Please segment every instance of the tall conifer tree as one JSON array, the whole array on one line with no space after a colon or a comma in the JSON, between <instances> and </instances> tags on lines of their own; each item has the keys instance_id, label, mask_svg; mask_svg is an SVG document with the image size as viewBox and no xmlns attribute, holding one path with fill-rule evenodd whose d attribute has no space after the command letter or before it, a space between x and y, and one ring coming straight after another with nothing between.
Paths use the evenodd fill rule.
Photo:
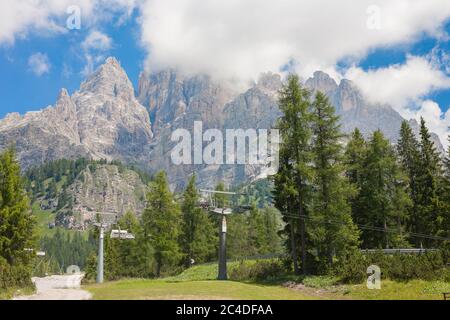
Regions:
<instances>
[{"instance_id":1,"label":"tall conifer tree","mask_svg":"<svg viewBox=\"0 0 450 320\"><path fill-rule=\"evenodd\" d=\"M308 204L311 193L311 184L313 172L311 166L312 156L310 148L311 136L311 126L310 95L309 91L302 87L298 75L290 75L287 82L280 91L279 104L282 114L277 126L280 131L282 141L280 151L282 164L281 169L275 178L276 187L280 192L276 192L274 196L283 198L291 202L285 205L281 205L281 199L276 200L279 209L283 214L292 216L286 219L289 241L294 262L295 269L299 268L295 266L297 251L297 239L300 239L300 248L301 266L303 273L308 273L307 258L306 216L308 215ZM291 218L293 216L297 217L298 219Z\"/></svg>"},{"instance_id":2,"label":"tall conifer tree","mask_svg":"<svg viewBox=\"0 0 450 320\"><path fill-rule=\"evenodd\" d=\"M314 185L315 189L311 213L312 219L308 229L314 240L315 247L318 252L318 259L321 266L332 265L334 256L342 256L355 250L358 244L358 231L352 220L349 199L353 192L348 180L344 177L342 136L339 123L339 118L335 113L335 109L329 102L326 96L319 92L316 96L313 106L312 128L313 132L313 143Z\"/></svg>"},{"instance_id":3,"label":"tall conifer tree","mask_svg":"<svg viewBox=\"0 0 450 320\"><path fill-rule=\"evenodd\" d=\"M24 264L28 264L30 259L30 254L25 249L33 248L34 244L33 239L35 222L31 214L31 210L21 176L20 166L16 158L15 150L11 148L0 154L0 258L4 258L10 265Z\"/></svg>"},{"instance_id":4,"label":"tall conifer tree","mask_svg":"<svg viewBox=\"0 0 450 320\"><path fill-rule=\"evenodd\" d=\"M147 206L143 214L142 218L144 237L149 243L153 249L153 254L156 265L155 276L159 278L164 270L168 270L179 262L181 257L181 251L178 242L181 230L180 229L181 216L179 206L174 200L173 196L169 188L165 172L160 172L150 184L150 190L147 196Z\"/></svg>"},{"instance_id":5,"label":"tall conifer tree","mask_svg":"<svg viewBox=\"0 0 450 320\"><path fill-rule=\"evenodd\" d=\"M202 263L210 261L215 255L218 241L217 232L217 228L207 213L203 209L198 207L199 197L196 186L196 179L195 174L191 179L185 191L181 208L183 221L182 228L181 245L185 258L185 265L190 267L192 260L196 263Z\"/></svg>"}]
</instances>

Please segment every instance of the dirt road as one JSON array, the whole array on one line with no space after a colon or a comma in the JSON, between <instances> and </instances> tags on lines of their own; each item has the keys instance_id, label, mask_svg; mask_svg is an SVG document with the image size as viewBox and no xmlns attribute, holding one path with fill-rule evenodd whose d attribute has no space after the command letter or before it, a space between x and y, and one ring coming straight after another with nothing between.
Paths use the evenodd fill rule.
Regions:
<instances>
[{"instance_id":1,"label":"dirt road","mask_svg":"<svg viewBox=\"0 0 450 320\"><path fill-rule=\"evenodd\" d=\"M88 292L80 289L81 281L84 275L66 275L62 276L52 276L44 278L33 278L33 282L36 283L37 293L31 296L22 296L14 298L14 300L87 300L91 299L91 294Z\"/></svg>"}]
</instances>

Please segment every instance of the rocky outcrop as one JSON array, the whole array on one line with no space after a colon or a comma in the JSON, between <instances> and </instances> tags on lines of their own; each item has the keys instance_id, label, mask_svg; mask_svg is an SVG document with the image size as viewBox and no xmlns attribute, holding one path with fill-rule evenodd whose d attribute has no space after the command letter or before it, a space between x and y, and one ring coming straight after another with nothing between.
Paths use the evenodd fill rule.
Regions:
<instances>
[{"instance_id":1,"label":"rocky outcrop","mask_svg":"<svg viewBox=\"0 0 450 320\"><path fill-rule=\"evenodd\" d=\"M98 212L106 214L101 216L102 221L109 222L113 222L122 217L125 213L130 212L140 216L145 208L145 201L148 188L142 181L136 172L116 165L90 165L83 171L71 185L66 188L67 195L72 199L70 208L65 207L57 212L57 224L62 225L70 229L83 229L94 222L98 221Z\"/></svg>"}]
</instances>

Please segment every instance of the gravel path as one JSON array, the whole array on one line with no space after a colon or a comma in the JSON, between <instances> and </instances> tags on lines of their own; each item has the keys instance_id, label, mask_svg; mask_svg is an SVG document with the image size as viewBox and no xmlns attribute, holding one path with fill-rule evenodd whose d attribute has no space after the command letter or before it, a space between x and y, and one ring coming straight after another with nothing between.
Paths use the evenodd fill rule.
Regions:
<instances>
[{"instance_id":1,"label":"gravel path","mask_svg":"<svg viewBox=\"0 0 450 320\"><path fill-rule=\"evenodd\" d=\"M37 293L31 296L25 296L15 297L14 300L88 300L92 298L91 294L88 292L80 289L82 279L84 275L66 275L62 276L52 276L44 278L33 278L33 281L36 285Z\"/></svg>"}]
</instances>

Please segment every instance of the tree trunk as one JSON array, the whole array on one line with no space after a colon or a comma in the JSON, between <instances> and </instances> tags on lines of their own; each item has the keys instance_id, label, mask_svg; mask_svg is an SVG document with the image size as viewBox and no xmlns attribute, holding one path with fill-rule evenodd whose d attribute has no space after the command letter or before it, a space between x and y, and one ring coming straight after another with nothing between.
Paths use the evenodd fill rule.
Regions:
<instances>
[{"instance_id":1,"label":"tree trunk","mask_svg":"<svg viewBox=\"0 0 450 320\"><path fill-rule=\"evenodd\" d=\"M290 233L291 235L291 246L292 256L294 268L294 272L298 275L300 272L298 264L297 247L295 237L294 223L294 219L291 219Z\"/></svg>"},{"instance_id":2,"label":"tree trunk","mask_svg":"<svg viewBox=\"0 0 450 320\"><path fill-rule=\"evenodd\" d=\"M301 256L302 262L302 272L305 276L307 274L306 247L306 229L305 222L304 218L302 218L301 223L301 252L302 258Z\"/></svg>"},{"instance_id":3,"label":"tree trunk","mask_svg":"<svg viewBox=\"0 0 450 320\"><path fill-rule=\"evenodd\" d=\"M162 261L161 257L158 253L156 259L156 277L159 278L161 277L161 273Z\"/></svg>"}]
</instances>

